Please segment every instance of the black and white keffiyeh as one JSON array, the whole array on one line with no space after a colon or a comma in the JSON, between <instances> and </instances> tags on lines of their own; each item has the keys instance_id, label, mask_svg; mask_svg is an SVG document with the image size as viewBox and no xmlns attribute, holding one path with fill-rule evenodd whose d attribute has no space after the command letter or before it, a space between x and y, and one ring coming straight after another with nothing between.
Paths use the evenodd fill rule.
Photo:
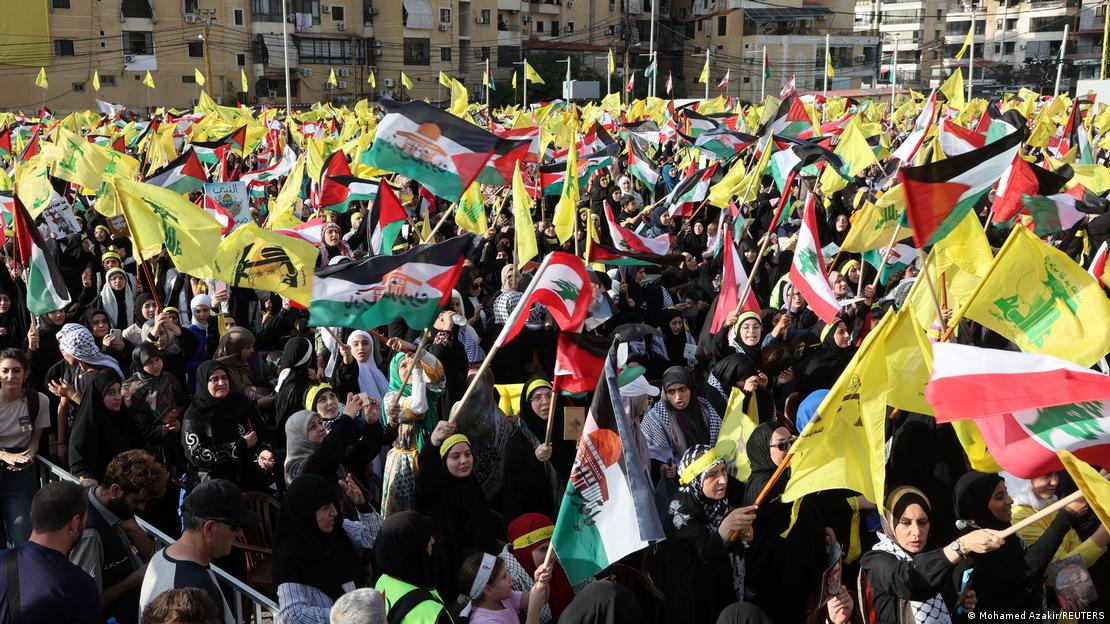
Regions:
<instances>
[{"instance_id":1,"label":"black and white keffiyeh","mask_svg":"<svg viewBox=\"0 0 1110 624\"><path fill-rule=\"evenodd\" d=\"M916 624L950 624L952 621L942 597L939 593L925 602L908 601ZM893 539L883 533L878 533L879 541L873 548L873 550L891 554L902 561L912 561L911 555L898 546Z\"/></svg>"}]
</instances>

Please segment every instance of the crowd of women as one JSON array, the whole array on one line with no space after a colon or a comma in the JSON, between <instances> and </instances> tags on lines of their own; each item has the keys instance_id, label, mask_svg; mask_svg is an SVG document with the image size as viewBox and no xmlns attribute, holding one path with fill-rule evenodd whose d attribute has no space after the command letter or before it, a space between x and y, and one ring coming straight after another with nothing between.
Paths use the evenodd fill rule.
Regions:
<instances>
[{"instance_id":1,"label":"crowd of women","mask_svg":"<svg viewBox=\"0 0 1110 624\"><path fill-rule=\"evenodd\" d=\"M114 236L94 210L79 215L84 232L59 241L58 266L72 296L71 306L30 319L21 269L10 260L0 280L0 478L5 536L12 545L27 540L36 454L66 468L92 488L120 453L142 448L167 470L165 493L148 501L140 516L171 536L182 535L181 500L202 483L223 480L278 501L268 582L286 623L327 622L334 602L357 587L374 587L385 595L390 622L747 622L949 622L988 613L1048 613L1071 593L1049 573L1055 563L1079 563L1100 590L1090 609L1098 611L1109 593L1106 530L1081 500L1008 538L998 532L1075 489L1064 472L1029 480L972 471L952 429L920 414L902 413L889 422L885 506L848 491L825 491L793 505L780 500L790 472L775 476L797 435L881 314L902 305L918 268L912 265L873 286L874 269L854 254L840 254L829 281L845 305L836 321L822 324L787 278L799 215L771 224L777 193L768 177L756 200L740 208L749 225L739 239L739 254L762 312L728 313L720 331L710 331L722 275L722 232L734 225L715 211L672 220L658 199L681 178L671 145L655 156L663 176L655 189L623 175L623 161L592 174L582 196L578 236L561 247L585 249L588 219L603 225L607 214L642 236L672 234L677 263L590 271L599 294L587 332L602 336L621 323L645 323L659 331L628 344L620 381L622 399L642 438L667 539L574 586L547 549L575 458L577 440L564 434L570 412L590 405L590 396L552 393L557 326L539 305L530 311L524 332L499 351L482 378L473 378L532 275L513 266L514 223L501 211L485 236L475 236L450 302L426 333L401 321L365 330L313 327L309 313L279 296L193 278L162 258L150 272L138 270L129 239ZM741 482L714 448L734 388L747 406L753 400L760 423L745 443L751 473ZM366 220L357 205L348 213L330 214L320 244L320 266L367 256ZM847 234L849 198L872 182L873 170L817 205L822 241L841 243ZM536 210L540 254L558 248L546 205ZM234 550L215 563L247 579L244 551ZM1000 337L974 327L964 335L997 344ZM763 232L772 237L768 255L756 266ZM1105 237L1105 223L1089 221L1087 237ZM398 243L400 250L418 240L413 230ZM478 388L465 404L458 402L471 382ZM608 227L597 227L600 243L611 243Z\"/></svg>"}]
</instances>

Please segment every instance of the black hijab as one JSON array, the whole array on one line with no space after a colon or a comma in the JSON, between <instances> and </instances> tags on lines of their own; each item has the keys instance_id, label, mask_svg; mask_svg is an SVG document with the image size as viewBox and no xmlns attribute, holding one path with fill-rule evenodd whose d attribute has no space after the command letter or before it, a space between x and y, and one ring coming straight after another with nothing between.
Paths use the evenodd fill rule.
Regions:
<instances>
[{"instance_id":1,"label":"black hijab","mask_svg":"<svg viewBox=\"0 0 1110 624\"><path fill-rule=\"evenodd\" d=\"M560 624L636 624L642 621L642 612L635 595L630 589L611 581L596 581L588 585L579 593L559 617Z\"/></svg>"},{"instance_id":2,"label":"black hijab","mask_svg":"<svg viewBox=\"0 0 1110 624\"><path fill-rule=\"evenodd\" d=\"M435 580L431 557L427 551L428 544L433 535L433 523L429 517L414 511L406 511L389 515L382 523L374 548L374 558L380 572L399 580L421 588L429 589L435 587Z\"/></svg>"},{"instance_id":3,"label":"black hijab","mask_svg":"<svg viewBox=\"0 0 1110 624\"><path fill-rule=\"evenodd\" d=\"M316 474L303 474L289 485L282 502L280 523L274 541L273 581L275 587L285 582L294 582L320 589L334 601L344 593L342 586L346 583L364 584L365 572L342 525L342 516L337 517L332 531L328 534L321 531L315 517L316 511L330 503L339 506L339 490L334 483Z\"/></svg>"},{"instance_id":4,"label":"black hijab","mask_svg":"<svg viewBox=\"0 0 1110 624\"><path fill-rule=\"evenodd\" d=\"M104 399L112 385L122 383L114 370L106 369L92 373L84 387L82 399L72 430L69 443L71 470L79 476L101 480L110 461L119 453L136 448L141 448L142 444L126 403L122 402L118 410L109 410L104 403Z\"/></svg>"},{"instance_id":5,"label":"black hijab","mask_svg":"<svg viewBox=\"0 0 1110 624\"><path fill-rule=\"evenodd\" d=\"M145 324L146 320L143 316L142 308L144 303L153 299L152 294L145 292L136 295L134 300L133 323L141 327Z\"/></svg>"},{"instance_id":6,"label":"black hijab","mask_svg":"<svg viewBox=\"0 0 1110 624\"><path fill-rule=\"evenodd\" d=\"M542 388L552 389L549 381L539 377L533 377L526 382L520 398L518 413L521 421L538 440L542 443L546 436L547 421L539 415L532 409L530 399L535 392ZM549 463L557 470L560 475L566 475L573 464L577 449L577 441L566 441L561 433L563 429L563 420L562 409L557 405L554 410L554 421L552 425L552 457ZM558 401L559 397L553 393L551 400Z\"/></svg>"},{"instance_id":7,"label":"black hijab","mask_svg":"<svg viewBox=\"0 0 1110 624\"><path fill-rule=\"evenodd\" d=\"M284 421L295 412L303 409L305 394L312 383L308 371L314 363L314 351L312 343L305 337L295 336L286 343L283 349L279 364L281 370L278 383L279 387L275 400L275 414L279 423L278 432L284 432Z\"/></svg>"},{"instance_id":8,"label":"black hijab","mask_svg":"<svg viewBox=\"0 0 1110 624\"><path fill-rule=\"evenodd\" d=\"M235 394L230 391L227 397L220 399L213 397L208 390L207 383L210 376L217 371L222 371L229 376L229 389L230 387L230 375L226 366L221 362L214 360L209 360L198 367L196 374L197 381L192 405L195 409L208 411L221 406Z\"/></svg>"},{"instance_id":9,"label":"black hijab","mask_svg":"<svg viewBox=\"0 0 1110 624\"><path fill-rule=\"evenodd\" d=\"M804 396L815 390L822 389L830 389L848 365L858 349L853 344L843 348L836 344L834 336L837 325L844 323L843 319L837 318L823 329L820 346L801 366L800 390Z\"/></svg>"},{"instance_id":10,"label":"black hijab","mask_svg":"<svg viewBox=\"0 0 1110 624\"><path fill-rule=\"evenodd\" d=\"M1010 527L1008 523L997 518L989 509L989 503L992 495L999 482L1003 481L1002 477L997 474L972 471L965 474L958 480L954 489L955 508L958 519L973 521L980 528L1002 530Z\"/></svg>"},{"instance_id":11,"label":"black hijab","mask_svg":"<svg viewBox=\"0 0 1110 624\"><path fill-rule=\"evenodd\" d=\"M752 505L777 468L770 455L770 444L774 431L783 425L773 421L760 424L753 430L746 443L746 454L750 463L752 472L745 490L745 505ZM782 493L789 479L789 468L786 468L769 493L768 499L773 499Z\"/></svg>"},{"instance_id":12,"label":"black hijab","mask_svg":"<svg viewBox=\"0 0 1110 624\"><path fill-rule=\"evenodd\" d=\"M690 390L690 397L686 407L680 410L676 408L667 399L667 408L672 414L672 422L680 427L687 443L687 448L700 444L707 444L711 442L708 422L704 415L700 401L686 368L676 366L672 366L665 371L662 380L662 389L665 394L668 387L678 384L684 385Z\"/></svg>"},{"instance_id":13,"label":"black hijab","mask_svg":"<svg viewBox=\"0 0 1110 624\"><path fill-rule=\"evenodd\" d=\"M668 361L671 363L685 363L685 354L686 336L687 332L685 326L676 334L670 329L669 324L676 318L681 317L681 313L676 308L670 307L661 312L660 323L660 329L662 333Z\"/></svg>"}]
</instances>

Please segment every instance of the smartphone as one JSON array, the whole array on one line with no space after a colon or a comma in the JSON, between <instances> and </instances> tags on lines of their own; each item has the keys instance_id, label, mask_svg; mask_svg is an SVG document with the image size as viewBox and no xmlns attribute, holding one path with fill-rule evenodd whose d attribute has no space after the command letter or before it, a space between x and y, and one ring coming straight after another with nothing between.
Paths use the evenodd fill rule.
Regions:
<instances>
[{"instance_id":1,"label":"smartphone","mask_svg":"<svg viewBox=\"0 0 1110 624\"><path fill-rule=\"evenodd\" d=\"M963 602L968 592L971 589L970 582L974 568L968 568L963 573L961 578L960 593L956 603L958 605L957 610L957 614L962 614L967 611L962 605Z\"/></svg>"},{"instance_id":2,"label":"smartphone","mask_svg":"<svg viewBox=\"0 0 1110 624\"><path fill-rule=\"evenodd\" d=\"M122 334L122 330L118 329L111 329L110 334L114 342L122 342L123 339Z\"/></svg>"}]
</instances>

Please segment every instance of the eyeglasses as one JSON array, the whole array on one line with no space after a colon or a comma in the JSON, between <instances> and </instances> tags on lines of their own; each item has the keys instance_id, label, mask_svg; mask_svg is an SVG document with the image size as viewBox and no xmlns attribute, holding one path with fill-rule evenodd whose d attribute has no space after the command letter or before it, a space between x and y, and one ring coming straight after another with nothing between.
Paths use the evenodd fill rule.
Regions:
<instances>
[{"instance_id":1,"label":"eyeglasses","mask_svg":"<svg viewBox=\"0 0 1110 624\"><path fill-rule=\"evenodd\" d=\"M789 449L796 440L798 436L792 436L787 439L781 441L777 443L771 444L769 448L774 449L776 448L780 451L785 452L789 450Z\"/></svg>"}]
</instances>

